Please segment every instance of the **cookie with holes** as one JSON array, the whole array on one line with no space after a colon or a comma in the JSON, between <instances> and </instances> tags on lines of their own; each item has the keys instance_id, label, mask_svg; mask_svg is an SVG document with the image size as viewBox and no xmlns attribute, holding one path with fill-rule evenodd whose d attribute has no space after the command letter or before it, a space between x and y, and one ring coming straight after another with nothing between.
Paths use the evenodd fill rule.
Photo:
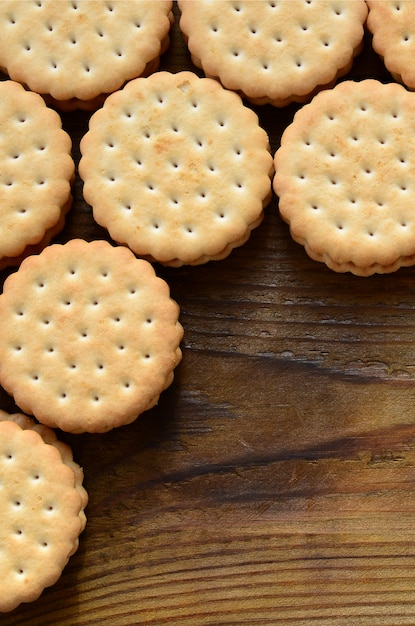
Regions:
<instances>
[{"instance_id":1,"label":"cookie with holes","mask_svg":"<svg viewBox=\"0 0 415 626\"><path fill-rule=\"evenodd\" d=\"M170 28L173 20L171 0L56 0L1 0L0 5L0 67L10 78L27 86L30 90L43 95L49 104L66 111L76 109L92 110L101 105L105 95L121 87L128 80L157 70L161 54L168 48Z\"/></svg>"},{"instance_id":2,"label":"cookie with holes","mask_svg":"<svg viewBox=\"0 0 415 626\"><path fill-rule=\"evenodd\" d=\"M180 26L195 65L202 69L205 75L219 79L226 88L237 91L251 102L258 105L270 104L279 108L293 102L307 102L317 90L333 85L338 78L346 74L351 68L353 59L362 49L367 6L364 0L256 0L221 0L214 2L207 0L178 0L181 12Z\"/></svg>"},{"instance_id":3,"label":"cookie with holes","mask_svg":"<svg viewBox=\"0 0 415 626\"><path fill-rule=\"evenodd\" d=\"M0 83L0 115L2 122L0 137L0 157L2 165L0 175L0 268L10 265L18 265L27 254L40 250L63 228L66 214L72 203L71 187L74 176L74 164L71 154L71 139L63 129L60 117L56 112L48 108L40 96L26 91L19 83L7 80Z\"/></svg>"},{"instance_id":4,"label":"cookie with holes","mask_svg":"<svg viewBox=\"0 0 415 626\"><path fill-rule=\"evenodd\" d=\"M43 424L70 432L103 432L134 421L138 415L154 406L160 395L172 382L175 368L181 360L180 344L184 330L178 321L179 306L171 299L167 283L156 275L152 265L145 260L136 258L127 247L112 246L106 241L89 242L75 238L66 244L56 244L49 246L39 254L26 258L17 271L6 279L0 301L0 384L11 394L22 411L35 417Z\"/></svg>"},{"instance_id":5,"label":"cookie with holes","mask_svg":"<svg viewBox=\"0 0 415 626\"><path fill-rule=\"evenodd\" d=\"M85 508L88 501L88 495L83 485L83 473L80 467L73 459L71 447L56 438L54 431L38 424L23 414L11 414L0 410L0 503L2 514L2 523L0 529L0 578L2 582L2 593L0 597L0 612L10 612L20 604L36 600L46 588L56 583L68 561L78 548L80 535L86 524Z\"/></svg>"},{"instance_id":6,"label":"cookie with holes","mask_svg":"<svg viewBox=\"0 0 415 626\"><path fill-rule=\"evenodd\" d=\"M251 232L263 219L263 210L270 200L272 163L267 133L260 127L257 115L245 105L237 94L226 90L215 80L199 77L191 72L158 72L149 77L133 80L123 89L109 96L102 108L91 117L89 130L82 140L79 171L84 183L84 197L91 206L95 220L108 230L115 242L127 245L139 256L171 266L194 265L225 258L233 248L246 242Z\"/></svg>"},{"instance_id":7,"label":"cookie with holes","mask_svg":"<svg viewBox=\"0 0 415 626\"><path fill-rule=\"evenodd\" d=\"M364 80L360 82L345 81L331 90L323 91L296 113L292 122L283 133L280 146L275 155L276 172L273 185L279 199L279 210L283 219L288 222L293 239L303 245L311 258L323 262L334 271L366 276L376 273L388 273L415 263L415 225L414 214L415 192L415 146L411 131L415 124L415 95L397 83L383 84L375 80Z\"/></svg>"},{"instance_id":8,"label":"cookie with holes","mask_svg":"<svg viewBox=\"0 0 415 626\"><path fill-rule=\"evenodd\" d=\"M414 66L415 50L415 3L410 1L394 0L367 0L369 12L366 25L373 35L372 44L374 49L382 59L387 69L397 81L403 83L411 90L415 90L415 70Z\"/></svg>"}]
</instances>

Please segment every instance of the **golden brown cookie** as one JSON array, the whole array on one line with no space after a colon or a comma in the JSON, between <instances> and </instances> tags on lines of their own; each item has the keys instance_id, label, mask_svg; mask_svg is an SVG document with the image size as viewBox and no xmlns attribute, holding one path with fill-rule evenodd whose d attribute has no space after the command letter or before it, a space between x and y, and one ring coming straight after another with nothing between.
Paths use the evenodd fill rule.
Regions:
<instances>
[{"instance_id":1,"label":"golden brown cookie","mask_svg":"<svg viewBox=\"0 0 415 626\"><path fill-rule=\"evenodd\" d=\"M0 409L0 502L2 514L2 523L0 527L0 578L2 582L2 592L0 596L0 612L9 612L21 603L36 600L45 588L54 584L59 578L70 557L78 548L79 536L86 524L85 509L89 497L83 486L83 473L78 464L73 461L71 447L57 439L55 433L47 427L38 425L28 417L22 414L9 415Z\"/></svg>"},{"instance_id":2,"label":"golden brown cookie","mask_svg":"<svg viewBox=\"0 0 415 626\"><path fill-rule=\"evenodd\" d=\"M87 242L76 238L63 245L55 244L44 249L41 254L28 257L16 272L6 279L0 301L0 383L14 398L18 406L26 413L33 415L43 424L72 432L103 432L133 421L139 414L155 405L161 392L172 383L174 369L181 360L180 342L184 332L178 320L179 307L170 297L168 284L156 275L150 263L135 257L127 247L114 247L104 241Z\"/></svg>"},{"instance_id":3,"label":"golden brown cookie","mask_svg":"<svg viewBox=\"0 0 415 626\"><path fill-rule=\"evenodd\" d=\"M194 63L204 71L205 75L219 79L225 87L239 92L252 103L260 105L268 103L278 107L285 106L293 101L306 102L318 90L332 84L351 69L353 58L361 51L367 10L364 0L250 0L178 0L181 12L180 27L184 35Z\"/></svg>"},{"instance_id":4,"label":"golden brown cookie","mask_svg":"<svg viewBox=\"0 0 415 626\"><path fill-rule=\"evenodd\" d=\"M224 89L216 80L198 77L193 72L158 72L147 78L139 78L127 84L125 88L109 96L103 107L91 117L89 130L82 140L79 172L84 182L84 197L92 207L95 220L107 229L114 240L130 247L137 255L169 265L198 264L226 257L234 247L242 245L263 219L263 209L270 200L272 164L268 136L259 124L257 115L243 104L239 95Z\"/></svg>"},{"instance_id":5,"label":"golden brown cookie","mask_svg":"<svg viewBox=\"0 0 415 626\"><path fill-rule=\"evenodd\" d=\"M47 107L39 95L26 91L20 84L13 81L1 81L0 86L0 116L2 120L0 135L0 160L2 165L0 171L0 268L9 265L16 265L28 254L34 250L40 250L63 228L65 216L72 203L71 186L74 175L74 164L71 154L71 138L62 128L61 120L57 113Z\"/></svg>"},{"instance_id":6,"label":"golden brown cookie","mask_svg":"<svg viewBox=\"0 0 415 626\"><path fill-rule=\"evenodd\" d=\"M386 67L395 79L411 89L415 89L415 70L414 66L415 50L415 3L411 0L368 0L369 14L367 20L368 29L373 33L372 44L374 49L382 58Z\"/></svg>"},{"instance_id":7,"label":"golden brown cookie","mask_svg":"<svg viewBox=\"0 0 415 626\"><path fill-rule=\"evenodd\" d=\"M106 94L119 88L129 79L157 70L160 56L169 46L169 32L172 20L172 2L168 0L58 0L1 0L0 5L0 66L12 79L28 86L30 90L44 95L47 102L63 110L81 109L92 110L101 104Z\"/></svg>"},{"instance_id":8,"label":"golden brown cookie","mask_svg":"<svg viewBox=\"0 0 415 626\"><path fill-rule=\"evenodd\" d=\"M286 128L275 156L276 173L273 184L275 191L279 197L279 208L282 218L289 223L292 237L305 248L311 258L325 263L332 269L339 272L350 272L361 276L390 272L415 263L415 225L414 212L415 190L415 142L412 131L415 125L415 95L397 83L383 84L375 80L364 80L360 82L345 81L331 90L323 91L297 112L292 123Z\"/></svg>"}]
</instances>

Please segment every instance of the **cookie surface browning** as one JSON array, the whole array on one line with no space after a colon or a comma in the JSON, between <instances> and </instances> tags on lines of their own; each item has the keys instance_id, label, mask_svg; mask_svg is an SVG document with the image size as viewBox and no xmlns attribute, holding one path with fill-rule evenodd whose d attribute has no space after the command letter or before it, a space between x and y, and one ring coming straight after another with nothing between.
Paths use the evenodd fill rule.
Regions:
<instances>
[{"instance_id":1,"label":"cookie surface browning","mask_svg":"<svg viewBox=\"0 0 415 626\"><path fill-rule=\"evenodd\" d=\"M157 276L148 261L136 259L128 248L114 247L104 241L86 242L82 240L71 240L68 244L48 246L39 256L31 256L23 262L18 271L6 279L0 301L0 314L3 321L0 330L0 382L25 413L33 414L43 424L72 432L103 432L132 421L142 412L150 408L157 402L159 395L173 381L173 370L181 359L180 343L183 331L178 321L178 305L171 299L166 282Z\"/></svg>"},{"instance_id":2,"label":"cookie surface browning","mask_svg":"<svg viewBox=\"0 0 415 626\"><path fill-rule=\"evenodd\" d=\"M79 171L84 181L84 198L92 205L95 221L108 229L113 239L119 243L126 244L138 255L170 265L197 264L227 256L234 247L243 244L263 217L263 208L270 201L272 160L269 150L268 136L259 125L257 115L244 105L238 95L223 89L215 80L198 77L190 72L158 72L149 77L133 80L122 90L108 97L103 107L92 116L88 133L82 138Z\"/></svg>"},{"instance_id":3,"label":"cookie surface browning","mask_svg":"<svg viewBox=\"0 0 415 626\"><path fill-rule=\"evenodd\" d=\"M293 101L303 102L309 99L316 89L333 84L335 80L350 70L353 57L361 51L364 31L363 27L367 13L367 6L363 0L256 0L197 0L178 0L181 11L180 27L184 35L194 63L204 71L207 76L218 78L226 88L238 91L255 104L271 104L275 106L285 106Z\"/></svg>"},{"instance_id":4,"label":"cookie surface browning","mask_svg":"<svg viewBox=\"0 0 415 626\"><path fill-rule=\"evenodd\" d=\"M9 612L21 603L35 600L44 589L57 581L70 557L78 549L78 539L85 526L86 520L84 511L89 497L82 484L83 478L82 469L72 460L72 452L68 445L58 441L54 432L46 427L37 425L27 416L20 414L9 415L0 410L0 504L2 512L2 522L0 530L0 575L2 583L2 593L0 599L0 612Z\"/></svg>"},{"instance_id":5,"label":"cookie surface browning","mask_svg":"<svg viewBox=\"0 0 415 626\"><path fill-rule=\"evenodd\" d=\"M275 156L276 173L273 185L279 199L279 209L282 216L289 224L292 237L304 246L313 259L325 262L331 268L340 272L349 271L359 275L390 272L415 262L415 222L414 217L415 191L414 187L415 161L411 130L415 123L415 96L396 83L384 85L374 79L358 82L347 81L317 95L312 102L297 112L291 125L286 128Z\"/></svg>"}]
</instances>

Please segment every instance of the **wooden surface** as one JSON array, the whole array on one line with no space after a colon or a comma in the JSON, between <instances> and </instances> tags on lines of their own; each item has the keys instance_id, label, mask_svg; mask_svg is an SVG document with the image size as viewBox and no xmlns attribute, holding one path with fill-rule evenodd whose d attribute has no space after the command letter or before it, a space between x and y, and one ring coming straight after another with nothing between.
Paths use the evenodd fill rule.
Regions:
<instances>
[{"instance_id":1,"label":"wooden surface","mask_svg":"<svg viewBox=\"0 0 415 626\"><path fill-rule=\"evenodd\" d=\"M336 274L307 258L302 248L293 242L278 215L275 198L263 222L248 242L226 260L195 268L155 268L170 284L173 297L179 302L185 334L182 363L177 370L175 382L162 396L159 405L131 425L103 435L60 435L73 446L75 459L85 468L85 484L89 492L88 523L77 552L71 559L59 582L34 602L0 618L0 626L184 625L391 626L415 624L415 268L403 269L391 275L365 278ZM75 203L59 242L79 235L89 239L106 237L106 233L94 224L89 207L82 201L82 187L78 178L75 189ZM268 106L257 110L275 151L283 128L290 122L297 106L279 110ZM392 81L367 41L364 53L355 61L351 78L375 77ZM176 24L170 49L163 59L161 69L193 69ZM79 158L79 141L89 122L86 113L63 114L64 127L72 134L75 160ZM13 402L1 392L0 407L13 411Z\"/></svg>"}]
</instances>

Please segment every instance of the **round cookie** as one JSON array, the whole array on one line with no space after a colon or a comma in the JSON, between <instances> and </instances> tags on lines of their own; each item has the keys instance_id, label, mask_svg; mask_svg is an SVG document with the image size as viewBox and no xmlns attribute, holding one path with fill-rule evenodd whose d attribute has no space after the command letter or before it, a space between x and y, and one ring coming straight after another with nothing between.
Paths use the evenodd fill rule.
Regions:
<instances>
[{"instance_id":1,"label":"round cookie","mask_svg":"<svg viewBox=\"0 0 415 626\"><path fill-rule=\"evenodd\" d=\"M71 447L57 439L55 433L49 428L39 425L23 414L10 415L0 409L0 503L2 514L2 523L0 529L0 578L2 582L2 592L0 598L0 612L10 612L21 603L35 601L46 587L53 585L59 578L70 557L78 548L79 536L86 526L85 508L89 497L83 486L83 473L79 465L73 461Z\"/></svg>"},{"instance_id":2,"label":"round cookie","mask_svg":"<svg viewBox=\"0 0 415 626\"><path fill-rule=\"evenodd\" d=\"M357 275L366 276L376 273L387 273L415 263L415 223L414 214L415 192L415 142L412 131L415 125L415 95L397 83L383 84L375 80L364 80L360 82L344 81L331 90L323 91L295 114L294 119L284 132L274 160L276 172L272 186L279 197L279 210L282 217L290 226L290 232L295 241L303 245L311 258L323 262L337 272L351 272Z\"/></svg>"},{"instance_id":3,"label":"round cookie","mask_svg":"<svg viewBox=\"0 0 415 626\"><path fill-rule=\"evenodd\" d=\"M404 0L367 0L369 11L366 25L373 35L372 44L375 51L381 56L386 67L395 79L404 84L411 90L415 90L415 69L414 65L415 51L415 2Z\"/></svg>"},{"instance_id":4,"label":"round cookie","mask_svg":"<svg viewBox=\"0 0 415 626\"><path fill-rule=\"evenodd\" d=\"M234 247L242 245L263 219L263 210L271 197L272 158L267 134L259 125L257 115L243 103L238 95L225 89L215 80L197 77L193 72L157 72L149 77L135 79L107 99L103 107L91 117L89 130L81 141L80 175L84 182L84 198L92 207L95 220L108 230L114 241L128 245L137 255L172 266L195 265L226 257Z\"/></svg>"},{"instance_id":5,"label":"round cookie","mask_svg":"<svg viewBox=\"0 0 415 626\"><path fill-rule=\"evenodd\" d=\"M17 271L6 279L0 301L0 383L14 398L18 406L26 413L33 415L43 424L71 432L103 432L133 421L139 414L155 405L161 392L172 383L174 369L181 359L180 342L184 332L178 320L179 307L170 297L168 284L156 275L151 264L142 259L137 259L127 247L112 247L108 242L74 239L63 245L55 244L46 248L39 255L26 258Z\"/></svg>"},{"instance_id":6,"label":"round cookie","mask_svg":"<svg viewBox=\"0 0 415 626\"><path fill-rule=\"evenodd\" d=\"M181 12L180 27L187 43L193 62L204 71L205 75L219 79L225 87L239 92L251 102L258 105L269 104L279 107L286 106L292 101L305 102L319 89L333 85L338 78L350 71L353 59L362 49L367 7L364 0L281 0L222 0L212 2L208 0L178 0Z\"/></svg>"},{"instance_id":7,"label":"round cookie","mask_svg":"<svg viewBox=\"0 0 415 626\"><path fill-rule=\"evenodd\" d=\"M81 109L93 110L101 104L106 94L118 89L129 79L155 71L158 66L160 56L169 46L169 32L172 21L172 2L168 0L59 0L21 0L1 0L0 5L0 67L12 79L26 85L30 90L44 95L47 102L63 110Z\"/></svg>"},{"instance_id":8,"label":"round cookie","mask_svg":"<svg viewBox=\"0 0 415 626\"><path fill-rule=\"evenodd\" d=\"M71 188L74 175L74 164L71 154L71 139L63 129L59 115L48 107L39 95L27 91L18 83L9 80L0 82L0 116L3 124L0 133L0 158L2 165L0 173L0 268L10 265L18 265L27 254L43 247L63 228L65 215L72 203Z\"/></svg>"}]
</instances>

